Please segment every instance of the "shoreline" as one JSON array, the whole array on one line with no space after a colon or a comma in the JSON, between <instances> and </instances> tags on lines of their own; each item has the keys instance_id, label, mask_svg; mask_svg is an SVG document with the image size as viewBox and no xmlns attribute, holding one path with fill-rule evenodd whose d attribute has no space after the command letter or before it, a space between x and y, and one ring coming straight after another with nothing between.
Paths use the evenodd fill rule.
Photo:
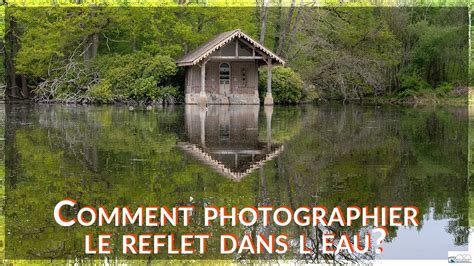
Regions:
<instances>
[{"instance_id":1,"label":"shoreline","mask_svg":"<svg viewBox=\"0 0 474 266\"><path fill-rule=\"evenodd\" d=\"M427 106L469 106L474 103L474 100L466 99L453 99L437 101L428 101L426 100L414 101L386 100L372 99L364 99L360 100L348 100L344 101L340 100L323 100L315 102L306 102L294 104L277 104L271 105L280 107L289 106L320 105L329 104L339 104L344 105L348 104L367 105L381 105L404 106L414 106L418 105ZM5 100L0 100L0 104L33 104L56 105L65 105L63 106L71 105L94 106L122 106L126 107L129 106L141 108L140 107L146 108L148 106L157 107L189 105L199 105L197 104L176 103L162 104L152 104L148 105L140 104L128 104L123 102L107 103L79 103L49 102L40 102L28 100L17 100L13 101ZM207 106L215 105L216 106L220 105L237 106L255 106L258 104L211 104ZM266 105L260 104L258 106L264 107Z\"/></svg>"},{"instance_id":2,"label":"shoreline","mask_svg":"<svg viewBox=\"0 0 474 266\"><path fill-rule=\"evenodd\" d=\"M411 97L407 98L387 97L369 97L358 99L348 99L344 100L340 99L321 99L311 102L303 102L292 104L274 104L274 106L286 106L309 105L316 105L329 103L346 104L375 105L413 106L420 105L429 105L434 106L438 105L451 106L468 106L474 103L474 89L471 87L466 95L439 97L433 94L426 97ZM188 105L184 102L173 102L159 101L151 102L146 104L142 102L136 102L132 100L117 101L108 103L92 102L70 102L70 103L58 100L53 100L48 102L40 101L36 101L31 99L19 100L18 99L10 100L3 98L0 102L4 104L12 103L16 104L20 103L37 104L73 105L107 106L121 106L144 107L150 106L154 107L180 105ZM261 103L259 104L231 104L234 105L256 105L265 106ZM231 105L229 104L210 104L213 105ZM193 106L197 104L189 104Z\"/></svg>"}]
</instances>

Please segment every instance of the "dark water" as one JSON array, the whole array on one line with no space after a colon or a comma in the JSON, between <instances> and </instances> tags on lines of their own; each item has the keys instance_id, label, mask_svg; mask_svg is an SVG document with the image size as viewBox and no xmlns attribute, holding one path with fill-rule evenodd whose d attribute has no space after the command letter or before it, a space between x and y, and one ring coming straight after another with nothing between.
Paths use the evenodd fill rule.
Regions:
<instances>
[{"instance_id":1,"label":"dark water","mask_svg":"<svg viewBox=\"0 0 474 266\"><path fill-rule=\"evenodd\" d=\"M466 107L383 107L348 105L332 105L296 107L212 106L202 111L196 106L174 106L151 111L139 110L131 112L125 107L37 105L6 105L6 227L7 239L6 258L83 258L84 234L110 233L114 236L132 232L136 234L162 232L180 234L191 232L233 233L240 237L246 233L275 233L295 236L305 232L317 239L324 230L353 233L371 228L300 228L296 225L280 228L203 226L196 223L187 228L166 226L156 230L144 227L62 228L56 225L52 216L54 205L64 198L75 198L81 206L149 206L206 205L227 206L308 206L323 205L329 208L337 206L374 206L413 205L419 208L421 225L416 228L389 228L382 255L375 255L373 251L364 256L349 257L354 261L371 258L408 259L424 258L446 260L448 251L468 249L468 178L467 173L468 113ZM304 261L333 259L317 252L311 256L303 256L290 252L283 257ZM202 258L219 258L217 240L209 242L208 251ZM236 260L277 258L275 255L244 255L223 257ZM170 258L165 253L147 259ZM193 217L203 217L197 210Z\"/></svg>"}]
</instances>

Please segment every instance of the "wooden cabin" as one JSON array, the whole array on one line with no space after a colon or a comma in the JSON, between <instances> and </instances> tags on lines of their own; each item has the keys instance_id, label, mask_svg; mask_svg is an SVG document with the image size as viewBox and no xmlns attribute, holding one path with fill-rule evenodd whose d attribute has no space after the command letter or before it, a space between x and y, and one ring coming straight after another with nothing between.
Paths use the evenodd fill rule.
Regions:
<instances>
[{"instance_id":1,"label":"wooden cabin","mask_svg":"<svg viewBox=\"0 0 474 266\"><path fill-rule=\"evenodd\" d=\"M273 105L273 100L271 89L272 66L278 64L284 65L285 61L243 32L239 29L222 33L187 54L176 62L178 66L186 67L185 82L185 103L191 104L260 104L258 92L258 68L263 65L268 66L268 75L267 92L264 102L265 105Z\"/></svg>"}]
</instances>

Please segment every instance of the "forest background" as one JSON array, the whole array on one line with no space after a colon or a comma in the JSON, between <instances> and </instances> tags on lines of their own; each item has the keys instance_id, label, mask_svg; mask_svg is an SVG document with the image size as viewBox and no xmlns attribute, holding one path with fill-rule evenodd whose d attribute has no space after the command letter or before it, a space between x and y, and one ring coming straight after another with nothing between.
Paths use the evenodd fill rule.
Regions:
<instances>
[{"instance_id":1,"label":"forest background","mask_svg":"<svg viewBox=\"0 0 474 266\"><path fill-rule=\"evenodd\" d=\"M102 3L75 0L62 2L21 1L10 3L5 11L5 39L1 46L4 58L5 94L9 100L31 100L43 102L88 103L130 102L135 103L174 103L184 101L183 70L174 65L175 60L221 32L239 28L287 60L287 67L275 68L273 84L275 97L278 103L296 103L326 100L419 101L437 102L455 98L467 100L469 63L469 23L467 7L376 7L367 2L336 3L322 7L311 1L255 1L244 7L222 7L228 5L217 0L211 8L206 1L179 1L161 2L159 6L150 2L148 7L137 7L130 1L106 1ZM264 95L266 75L261 74L260 95Z\"/></svg>"}]
</instances>

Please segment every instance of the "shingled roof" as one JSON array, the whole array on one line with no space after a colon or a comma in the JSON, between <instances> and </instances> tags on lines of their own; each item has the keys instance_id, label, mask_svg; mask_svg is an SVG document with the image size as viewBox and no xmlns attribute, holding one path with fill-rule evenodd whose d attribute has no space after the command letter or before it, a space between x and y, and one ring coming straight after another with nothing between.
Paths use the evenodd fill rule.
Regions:
<instances>
[{"instance_id":1,"label":"shingled roof","mask_svg":"<svg viewBox=\"0 0 474 266\"><path fill-rule=\"evenodd\" d=\"M236 38L242 38L249 42L262 52L267 55L278 63L285 64L285 61L281 58L243 32L239 29L230 31L224 32L218 35L209 41L203 44L184 56L180 59L176 61L178 66L183 66L194 65L198 63L209 56L215 51L222 47Z\"/></svg>"}]
</instances>

